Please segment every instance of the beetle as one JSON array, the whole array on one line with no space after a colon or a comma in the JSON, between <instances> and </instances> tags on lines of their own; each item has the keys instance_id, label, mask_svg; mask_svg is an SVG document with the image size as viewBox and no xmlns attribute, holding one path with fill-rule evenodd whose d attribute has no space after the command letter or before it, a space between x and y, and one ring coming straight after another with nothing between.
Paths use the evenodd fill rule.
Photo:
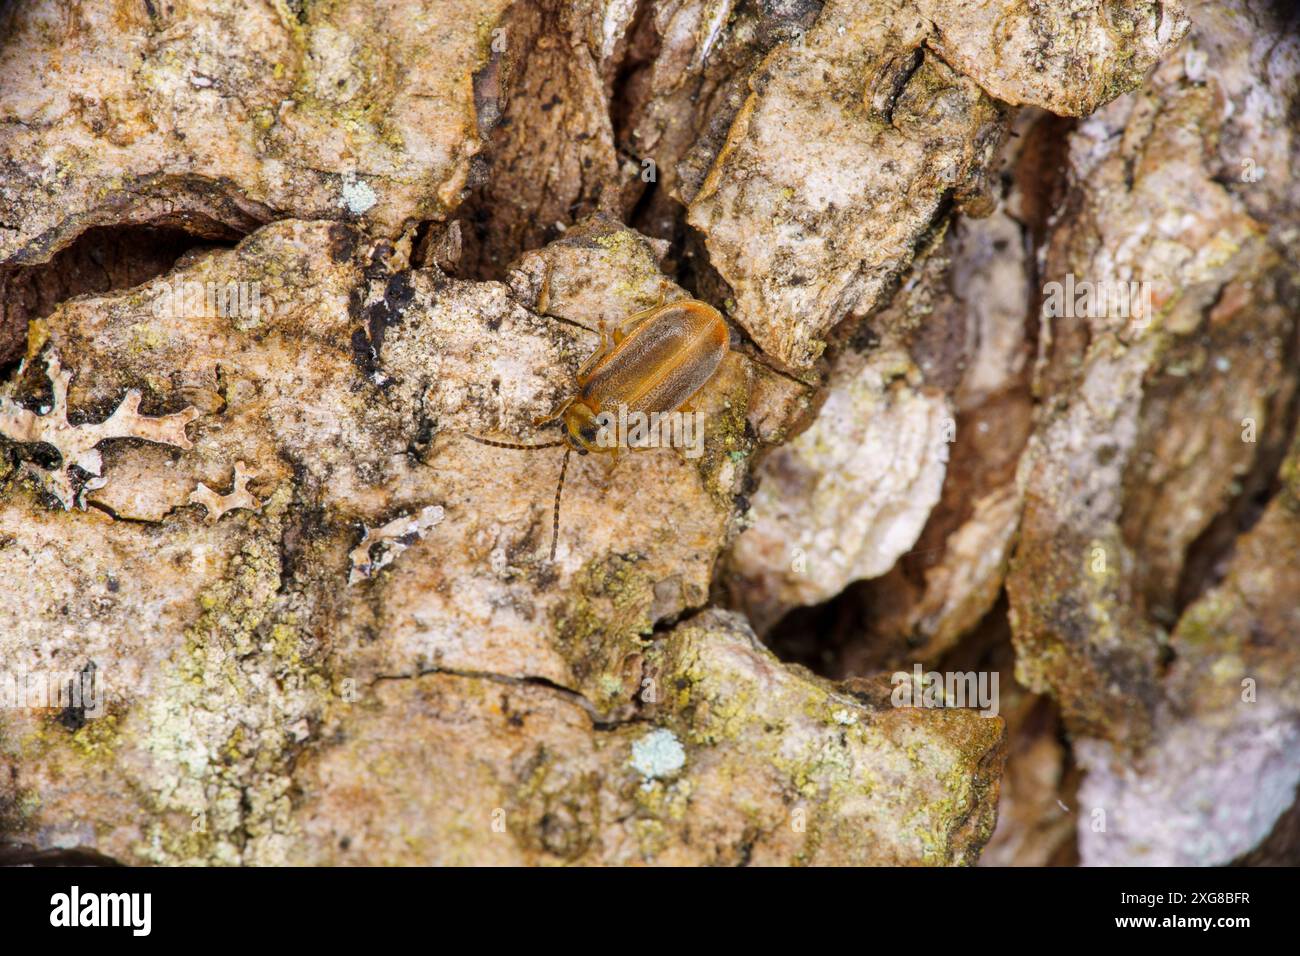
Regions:
<instances>
[{"instance_id":1,"label":"beetle","mask_svg":"<svg viewBox=\"0 0 1300 956\"><path fill-rule=\"evenodd\" d=\"M626 406L628 412L669 413L681 410L715 374L730 345L730 332L721 314L705 302L688 298L665 303L662 294L659 304L626 317L611 330L602 319L599 324L600 344L576 374L576 391L549 414L533 421L535 428L559 421L563 430L563 438L553 442L523 444L497 441L470 435L473 440L495 447L523 450L565 447L554 503L550 559L553 563L557 551L560 502L570 453L618 453L618 444L606 446L599 442L601 413Z\"/></svg>"}]
</instances>

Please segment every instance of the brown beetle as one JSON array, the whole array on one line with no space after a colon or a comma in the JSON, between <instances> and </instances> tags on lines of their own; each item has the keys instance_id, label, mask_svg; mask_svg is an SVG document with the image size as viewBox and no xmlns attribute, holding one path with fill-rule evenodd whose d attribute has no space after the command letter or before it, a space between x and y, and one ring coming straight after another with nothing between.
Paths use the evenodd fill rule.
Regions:
<instances>
[{"instance_id":1,"label":"brown beetle","mask_svg":"<svg viewBox=\"0 0 1300 956\"><path fill-rule=\"evenodd\" d=\"M550 558L553 562L557 551L560 500L570 452L618 452L618 445L607 446L599 443L600 425L596 419L604 412L625 407L629 412L668 413L677 411L690 401L715 373L729 347L730 332L721 314L711 306L694 298L661 303L627 317L610 332L603 321L599 324L600 344L576 375L577 393L564 401L548 415L533 422L539 426L560 420L565 433L561 441L533 444L517 444L469 436L480 443L503 448L529 450L566 446L555 497Z\"/></svg>"}]
</instances>

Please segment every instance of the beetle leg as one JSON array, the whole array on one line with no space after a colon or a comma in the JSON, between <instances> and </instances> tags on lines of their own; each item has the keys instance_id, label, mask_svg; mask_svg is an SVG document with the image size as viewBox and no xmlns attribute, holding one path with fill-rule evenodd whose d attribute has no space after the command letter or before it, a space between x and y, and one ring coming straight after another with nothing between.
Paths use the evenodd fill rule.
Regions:
<instances>
[{"instance_id":1,"label":"beetle leg","mask_svg":"<svg viewBox=\"0 0 1300 956\"><path fill-rule=\"evenodd\" d=\"M661 282L658 301L655 305L639 311L626 317L614 326L612 335L614 344L618 344L632 332L642 322L663 307L671 283L664 278Z\"/></svg>"},{"instance_id":2,"label":"beetle leg","mask_svg":"<svg viewBox=\"0 0 1300 956\"><path fill-rule=\"evenodd\" d=\"M665 304L667 292L671 283L666 278L661 278L658 302L654 308L659 308Z\"/></svg>"},{"instance_id":3,"label":"beetle leg","mask_svg":"<svg viewBox=\"0 0 1300 956\"><path fill-rule=\"evenodd\" d=\"M550 292L552 268L551 263L546 263L545 272L542 283L535 304L535 309L538 314L545 315L550 305Z\"/></svg>"},{"instance_id":4,"label":"beetle leg","mask_svg":"<svg viewBox=\"0 0 1300 956\"><path fill-rule=\"evenodd\" d=\"M575 399L571 397L566 399L561 403L547 415L533 420L533 426L538 427L550 423L559 419L569 407Z\"/></svg>"},{"instance_id":5,"label":"beetle leg","mask_svg":"<svg viewBox=\"0 0 1300 956\"><path fill-rule=\"evenodd\" d=\"M642 322L655 310L653 308L633 314L615 326L612 333L613 342L617 346Z\"/></svg>"},{"instance_id":6,"label":"beetle leg","mask_svg":"<svg viewBox=\"0 0 1300 956\"><path fill-rule=\"evenodd\" d=\"M603 471L599 483L602 492L607 490L611 487L613 474L618 462L619 453L620 449L616 448L610 454L601 456Z\"/></svg>"},{"instance_id":7,"label":"beetle leg","mask_svg":"<svg viewBox=\"0 0 1300 956\"><path fill-rule=\"evenodd\" d=\"M582 382L590 371L609 352L611 343L607 325L603 319L598 321L598 330L600 337L600 342L597 348L587 359L576 374L577 381Z\"/></svg>"},{"instance_id":8,"label":"beetle leg","mask_svg":"<svg viewBox=\"0 0 1300 956\"><path fill-rule=\"evenodd\" d=\"M585 324L560 313L551 311L554 268L552 264L547 264L542 279L541 285L533 303L532 311L539 315L554 318L571 325L591 331Z\"/></svg>"}]
</instances>

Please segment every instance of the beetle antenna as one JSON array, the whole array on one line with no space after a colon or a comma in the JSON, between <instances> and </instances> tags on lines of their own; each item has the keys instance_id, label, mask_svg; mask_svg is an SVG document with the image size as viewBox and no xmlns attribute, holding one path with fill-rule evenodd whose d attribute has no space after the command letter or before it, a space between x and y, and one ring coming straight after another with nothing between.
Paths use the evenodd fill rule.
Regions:
<instances>
[{"instance_id":1,"label":"beetle antenna","mask_svg":"<svg viewBox=\"0 0 1300 956\"><path fill-rule=\"evenodd\" d=\"M568 445L564 439L551 442L531 444L506 442L483 438L466 432L465 436L478 443L493 447L517 450L529 450L553 448Z\"/></svg>"},{"instance_id":2,"label":"beetle antenna","mask_svg":"<svg viewBox=\"0 0 1300 956\"><path fill-rule=\"evenodd\" d=\"M565 440L535 444L513 443L483 438L467 432L465 436L478 443L492 447L517 450L534 450L565 446L565 453L563 457L553 507L553 518L552 539L550 551L550 561L554 563L558 545L558 532L562 491L572 446Z\"/></svg>"},{"instance_id":3,"label":"beetle antenna","mask_svg":"<svg viewBox=\"0 0 1300 956\"><path fill-rule=\"evenodd\" d=\"M571 449L566 448L563 458L553 506L553 530L550 554L550 562L554 563L557 551L559 522L562 490L564 485L566 471L569 460Z\"/></svg>"}]
</instances>

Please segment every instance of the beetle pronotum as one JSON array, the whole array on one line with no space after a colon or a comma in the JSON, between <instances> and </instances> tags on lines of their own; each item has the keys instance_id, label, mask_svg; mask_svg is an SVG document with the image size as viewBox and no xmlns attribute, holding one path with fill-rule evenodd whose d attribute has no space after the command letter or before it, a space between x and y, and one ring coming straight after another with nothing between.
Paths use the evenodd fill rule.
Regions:
<instances>
[{"instance_id":1,"label":"beetle pronotum","mask_svg":"<svg viewBox=\"0 0 1300 956\"><path fill-rule=\"evenodd\" d=\"M708 304L691 298L660 304L629 316L609 331L603 321L599 325L600 344L576 374L577 392L547 415L534 421L535 427L559 420L565 433L560 441L531 444L503 442L470 435L473 440L495 447L526 451L565 446L553 510L553 525L550 560L556 557L561 496L570 453L617 452L617 445L607 447L598 443L600 427L597 418L605 411L626 407L628 412L667 413L678 411L713 377L729 346L730 332L721 314Z\"/></svg>"}]
</instances>

